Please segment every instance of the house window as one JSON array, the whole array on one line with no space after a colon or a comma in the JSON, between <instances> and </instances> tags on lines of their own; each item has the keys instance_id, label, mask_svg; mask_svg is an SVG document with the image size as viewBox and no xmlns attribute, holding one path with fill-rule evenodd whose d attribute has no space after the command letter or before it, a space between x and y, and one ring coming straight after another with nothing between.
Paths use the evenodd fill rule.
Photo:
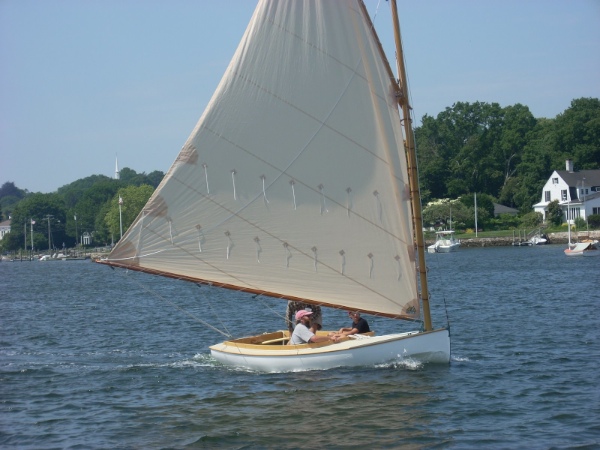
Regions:
<instances>
[{"instance_id":1,"label":"house window","mask_svg":"<svg viewBox=\"0 0 600 450\"><path fill-rule=\"evenodd\" d=\"M600 208L598 207L594 207L593 210L593 214L596 215L596 214L600 214Z\"/></svg>"},{"instance_id":2,"label":"house window","mask_svg":"<svg viewBox=\"0 0 600 450\"><path fill-rule=\"evenodd\" d=\"M562 201L566 201L567 199L567 190L561 190L561 195Z\"/></svg>"},{"instance_id":3,"label":"house window","mask_svg":"<svg viewBox=\"0 0 600 450\"><path fill-rule=\"evenodd\" d=\"M570 208L567 210L566 217L567 215L567 220L573 220L579 217L581 212L580 208Z\"/></svg>"},{"instance_id":4,"label":"house window","mask_svg":"<svg viewBox=\"0 0 600 450\"><path fill-rule=\"evenodd\" d=\"M552 184L558 184L558 178L552 178Z\"/></svg>"},{"instance_id":5,"label":"house window","mask_svg":"<svg viewBox=\"0 0 600 450\"><path fill-rule=\"evenodd\" d=\"M545 200L546 202L550 202L551 200L551 193L550 191L546 191L544 192L545 196Z\"/></svg>"}]
</instances>

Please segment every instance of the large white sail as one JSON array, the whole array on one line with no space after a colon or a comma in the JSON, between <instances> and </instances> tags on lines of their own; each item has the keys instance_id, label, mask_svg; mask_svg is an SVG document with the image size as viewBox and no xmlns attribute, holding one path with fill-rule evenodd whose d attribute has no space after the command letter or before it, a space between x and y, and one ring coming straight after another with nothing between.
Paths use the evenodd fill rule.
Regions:
<instances>
[{"instance_id":1,"label":"large white sail","mask_svg":"<svg viewBox=\"0 0 600 450\"><path fill-rule=\"evenodd\" d=\"M418 317L419 307L408 180L401 125L397 102L397 87L361 1L261 0L233 59L206 110L156 192L108 258L110 264L286 298L307 300L317 304L355 309L389 316Z\"/></svg>"}]
</instances>

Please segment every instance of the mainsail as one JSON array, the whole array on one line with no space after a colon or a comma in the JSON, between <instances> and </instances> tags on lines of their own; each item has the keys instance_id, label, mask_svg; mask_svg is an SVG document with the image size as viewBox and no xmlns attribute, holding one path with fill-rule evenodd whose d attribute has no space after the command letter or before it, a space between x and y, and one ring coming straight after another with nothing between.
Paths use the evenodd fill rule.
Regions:
<instances>
[{"instance_id":1,"label":"mainsail","mask_svg":"<svg viewBox=\"0 0 600 450\"><path fill-rule=\"evenodd\" d=\"M105 262L117 266L287 299L298 299L325 306L354 309L391 317L418 318L419 308L413 227L403 133L398 108L398 88L362 1L303 1L261 0L235 54L207 108L157 190Z\"/></svg>"}]
</instances>

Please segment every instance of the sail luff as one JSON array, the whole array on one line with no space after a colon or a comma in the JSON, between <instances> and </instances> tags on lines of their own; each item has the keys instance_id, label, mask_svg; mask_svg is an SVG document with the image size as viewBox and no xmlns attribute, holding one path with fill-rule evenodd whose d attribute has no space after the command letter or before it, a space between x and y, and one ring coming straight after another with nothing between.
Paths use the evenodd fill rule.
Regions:
<instances>
[{"instance_id":1,"label":"sail luff","mask_svg":"<svg viewBox=\"0 0 600 450\"><path fill-rule=\"evenodd\" d=\"M416 239L419 267L419 271L421 287L421 298L423 306L424 330L428 331L432 330L432 325L430 312L428 282L425 260L425 246L423 233L421 203L416 158L416 153L414 139L414 133L412 127L412 119L408 93L407 79L400 30L396 0L391 0L390 3L392 11L392 16L397 57L396 56L399 78L399 84L401 91L398 101L403 111L403 123L405 131L406 145L410 186L412 201L414 232Z\"/></svg>"}]
</instances>

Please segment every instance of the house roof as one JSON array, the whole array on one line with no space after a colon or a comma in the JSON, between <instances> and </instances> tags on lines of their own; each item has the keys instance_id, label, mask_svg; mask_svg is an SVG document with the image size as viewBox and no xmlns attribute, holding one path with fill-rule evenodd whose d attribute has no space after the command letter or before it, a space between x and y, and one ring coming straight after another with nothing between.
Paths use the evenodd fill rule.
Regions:
<instances>
[{"instance_id":1,"label":"house roof","mask_svg":"<svg viewBox=\"0 0 600 450\"><path fill-rule=\"evenodd\" d=\"M494 207L494 216L496 216L500 214L518 214L519 210L502 205L501 204L493 203Z\"/></svg>"},{"instance_id":2,"label":"house roof","mask_svg":"<svg viewBox=\"0 0 600 450\"><path fill-rule=\"evenodd\" d=\"M10 227L11 225L11 220L7 220L0 222L0 227Z\"/></svg>"},{"instance_id":3,"label":"house roof","mask_svg":"<svg viewBox=\"0 0 600 450\"><path fill-rule=\"evenodd\" d=\"M585 182L584 186L590 187L593 186L600 186L600 170L584 170L572 172L564 170L557 170L556 173L570 186L577 187L581 187L583 179L585 178Z\"/></svg>"},{"instance_id":4,"label":"house roof","mask_svg":"<svg viewBox=\"0 0 600 450\"><path fill-rule=\"evenodd\" d=\"M579 199L575 199L574 201L570 201L571 204L575 204L580 203L585 199L586 202L593 200L597 198L600 198L600 192L593 192L593 193L583 196ZM570 202L566 201L562 201L558 204L565 205L569 203Z\"/></svg>"}]
</instances>

